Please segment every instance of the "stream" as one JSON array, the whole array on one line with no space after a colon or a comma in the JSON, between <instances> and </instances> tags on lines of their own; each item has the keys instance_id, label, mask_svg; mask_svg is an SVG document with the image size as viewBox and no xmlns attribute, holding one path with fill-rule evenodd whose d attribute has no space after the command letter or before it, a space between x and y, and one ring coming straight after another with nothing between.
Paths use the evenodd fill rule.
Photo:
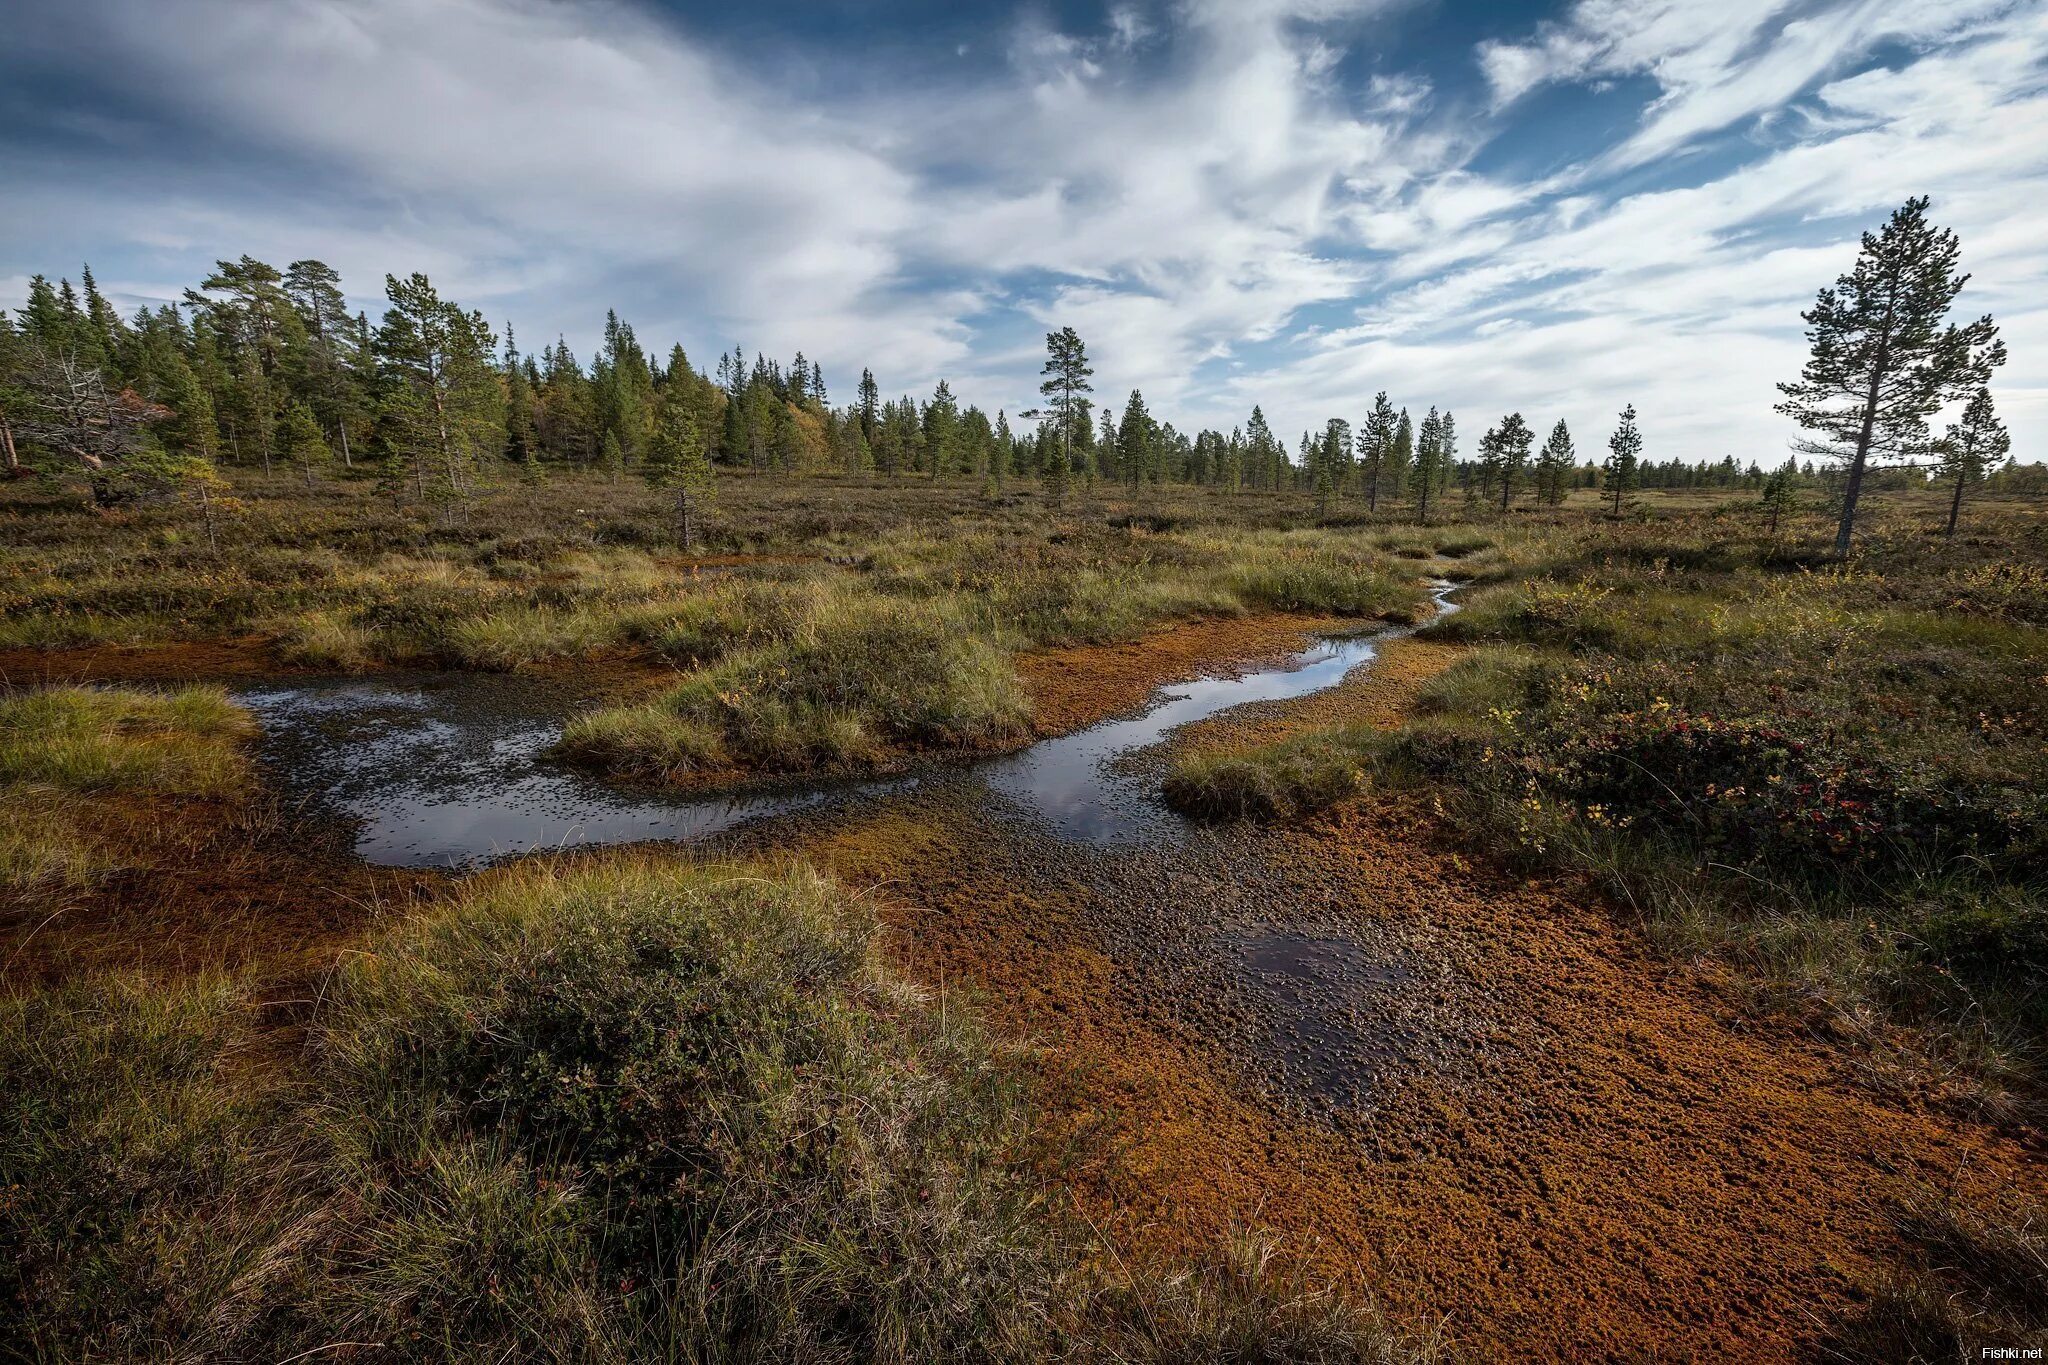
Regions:
<instances>
[{"instance_id":1,"label":"stream","mask_svg":"<svg viewBox=\"0 0 2048 1365\"><path fill-rule=\"evenodd\" d=\"M357 822L357 852L380 865L464 868L540 849L703 838L768 817L896 792L931 782L969 782L1069 842L1104 845L1171 839L1187 825L1158 799L1156 773L1131 760L1178 728L1237 706L1306 696L1335 686L1412 627L1324 639L1275 668L1159 688L1143 711L966 766L936 769L894 781L838 782L714 798L617 786L545 757L571 705L558 685L517 675L431 674L263 683L243 690L239 698L262 721L264 755L285 791ZM1456 611L1450 583L1438 583L1433 594L1439 615Z\"/></svg>"}]
</instances>

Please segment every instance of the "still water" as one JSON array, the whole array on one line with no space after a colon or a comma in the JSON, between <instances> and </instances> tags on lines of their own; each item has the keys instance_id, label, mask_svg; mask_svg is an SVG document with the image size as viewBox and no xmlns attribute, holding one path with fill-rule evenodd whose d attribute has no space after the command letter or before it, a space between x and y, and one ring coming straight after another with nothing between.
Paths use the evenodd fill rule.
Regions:
<instances>
[{"instance_id":1,"label":"still water","mask_svg":"<svg viewBox=\"0 0 2048 1365\"><path fill-rule=\"evenodd\" d=\"M1133 771L1128 761L1178 727L1237 706L1306 696L1336 685L1404 629L1324 640L1277 668L1160 688L1141 715L1110 721L963 769L940 769L896 782L834 783L715 799L616 786L550 760L545 754L573 703L555 686L515 675L445 674L264 684L241 691L240 698L263 722L265 756L287 791L358 821L357 851L369 862L405 866L467 867L538 849L703 838L746 822L809 807L881 795L923 781L978 782L1015 812L1041 821L1058 837L1094 844L1168 837L1182 822L1158 800L1156 774ZM1435 597L1441 613L1456 610L1440 584Z\"/></svg>"}]
</instances>

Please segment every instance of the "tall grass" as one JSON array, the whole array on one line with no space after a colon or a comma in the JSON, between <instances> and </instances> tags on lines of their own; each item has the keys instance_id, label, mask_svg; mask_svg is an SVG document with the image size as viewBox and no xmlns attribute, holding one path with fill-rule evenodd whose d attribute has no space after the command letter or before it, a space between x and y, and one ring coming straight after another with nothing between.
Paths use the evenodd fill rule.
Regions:
<instances>
[{"instance_id":1,"label":"tall grass","mask_svg":"<svg viewBox=\"0 0 2048 1365\"><path fill-rule=\"evenodd\" d=\"M121 790L190 795L220 794L237 788L245 776L244 761L231 741L252 731L250 719L219 688L191 687L164 694L128 690L57 687L0 699L0 782L40 784L71 792Z\"/></svg>"}]
</instances>

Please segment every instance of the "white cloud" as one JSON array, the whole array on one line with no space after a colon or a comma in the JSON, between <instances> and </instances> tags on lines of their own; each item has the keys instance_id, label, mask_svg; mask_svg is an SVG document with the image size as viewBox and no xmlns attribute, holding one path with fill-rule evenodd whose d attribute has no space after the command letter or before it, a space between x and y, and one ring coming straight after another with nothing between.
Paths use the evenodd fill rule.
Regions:
<instances>
[{"instance_id":1,"label":"white cloud","mask_svg":"<svg viewBox=\"0 0 2048 1365\"><path fill-rule=\"evenodd\" d=\"M1089 33L1064 33L1031 19L962 47L1009 57L940 86L883 84L827 95L760 74L624 0L79 0L22 14L0 66L100 76L164 102L154 116L218 133L234 154L163 164L148 118L73 110L65 134L103 147L108 165L10 145L0 273L66 269L72 256L129 253L135 268L100 275L128 299L164 297L189 280L173 264L233 253L329 259L367 296L385 271L427 270L451 295L517 322L524 340L586 337L612 304L654 345L683 336L697 353L743 344L821 358L838 389L867 364L891 392L924 391L943 373L971 400L1015 410L1034 395L1036 332L1072 324L1090 341L1100 398L1117 407L1134 384L1176 425L1232 425L1259 402L1283 431L1357 412L1383 386L1412 407L1455 406L1471 434L1511 407L1544 424L1565 415L1590 450L1621 403L1636 401L1661 456L1776 458L1790 432L1771 412L1772 384L1799 367L1798 308L1851 260L1854 236L1911 193L1930 192L1977 274L1965 304L1999 312L2016 358L2000 389L2022 450L2048 450L2048 246L2036 205L2048 199L2048 14L2019 1L1579 0L1556 22L1476 52L1487 86L1476 98L1384 61L1376 0L1140 0L1109 6ZM1517 115L1506 107L1548 82L1650 81L1633 127L1537 179L1475 156ZM1764 116L1772 125L1758 147L1690 183L1656 171L1701 138Z\"/></svg>"}]
</instances>

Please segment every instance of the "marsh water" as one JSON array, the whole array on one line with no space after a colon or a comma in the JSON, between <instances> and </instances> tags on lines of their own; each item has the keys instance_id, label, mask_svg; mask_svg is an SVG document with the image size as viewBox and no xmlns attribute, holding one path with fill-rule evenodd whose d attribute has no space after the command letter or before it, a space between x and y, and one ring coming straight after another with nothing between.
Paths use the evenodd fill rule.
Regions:
<instances>
[{"instance_id":1,"label":"marsh water","mask_svg":"<svg viewBox=\"0 0 2048 1365\"><path fill-rule=\"evenodd\" d=\"M1131 761L1177 728L1241 705L1302 697L1335 686L1406 629L1324 639L1276 668L1161 687L1142 711L963 768L939 768L894 782L828 783L713 798L617 786L554 761L546 753L576 702L558 685L516 675L445 674L275 682L244 689L240 697L263 723L265 756L286 790L358 823L357 852L370 863L461 868L540 849L703 838L779 814L878 795L926 782L979 782L988 796L1071 842L1109 844L1168 838L1184 824L1158 800L1156 777ZM1434 592L1439 613L1456 610L1443 583Z\"/></svg>"}]
</instances>

